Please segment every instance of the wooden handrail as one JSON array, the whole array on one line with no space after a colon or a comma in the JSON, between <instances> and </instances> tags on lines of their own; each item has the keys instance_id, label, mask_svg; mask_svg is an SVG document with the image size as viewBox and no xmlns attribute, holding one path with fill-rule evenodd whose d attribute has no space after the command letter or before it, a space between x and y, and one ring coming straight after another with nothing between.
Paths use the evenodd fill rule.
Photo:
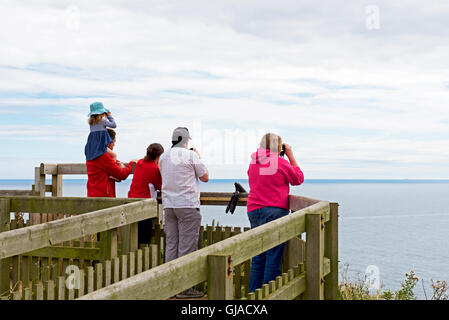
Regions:
<instances>
[{"instance_id":1,"label":"wooden handrail","mask_svg":"<svg viewBox=\"0 0 449 320\"><path fill-rule=\"evenodd\" d=\"M10 201L10 212L50 213L79 214L96 211L102 209L121 205L143 200L146 199L136 198L112 198L100 197L96 198L76 197L47 197L25 196L0 196L0 198L7 199Z\"/></svg>"},{"instance_id":2,"label":"wooden handrail","mask_svg":"<svg viewBox=\"0 0 449 320\"><path fill-rule=\"evenodd\" d=\"M68 218L49 222L28 227L0 233L0 259L3 259L60 243L93 234L132 224L142 220L157 217L157 202L152 198L99 210ZM11 200L0 197L0 202L7 202Z\"/></svg>"},{"instance_id":3,"label":"wooden handrail","mask_svg":"<svg viewBox=\"0 0 449 320\"><path fill-rule=\"evenodd\" d=\"M84 296L79 299L166 299L173 295L193 286L207 279L207 256L225 254L232 257L232 267L293 238L306 231L307 215L318 215L322 217L329 212L329 202L322 201L318 203L271 222L235 236L164 264L155 268ZM320 227L313 232L320 232Z\"/></svg>"}]
</instances>

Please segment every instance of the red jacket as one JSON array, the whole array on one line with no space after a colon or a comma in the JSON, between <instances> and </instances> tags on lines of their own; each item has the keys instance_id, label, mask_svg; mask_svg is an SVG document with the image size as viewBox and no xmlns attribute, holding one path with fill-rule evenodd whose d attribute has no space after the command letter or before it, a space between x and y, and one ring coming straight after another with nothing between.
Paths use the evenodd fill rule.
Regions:
<instances>
[{"instance_id":1,"label":"red jacket","mask_svg":"<svg viewBox=\"0 0 449 320\"><path fill-rule=\"evenodd\" d=\"M129 198L151 198L149 183L153 184L157 190L161 190L162 180L158 165L153 161L151 160L147 162L142 159L137 162L134 172L132 183L129 190L128 195Z\"/></svg>"},{"instance_id":2,"label":"red jacket","mask_svg":"<svg viewBox=\"0 0 449 320\"><path fill-rule=\"evenodd\" d=\"M110 179L109 176L112 176L123 181L128 177L132 170L132 162L129 163L127 167L122 169L111 157L109 154L106 153L101 156L93 160L86 161L86 165L88 177L87 188L87 197L115 197L115 181Z\"/></svg>"}]
</instances>

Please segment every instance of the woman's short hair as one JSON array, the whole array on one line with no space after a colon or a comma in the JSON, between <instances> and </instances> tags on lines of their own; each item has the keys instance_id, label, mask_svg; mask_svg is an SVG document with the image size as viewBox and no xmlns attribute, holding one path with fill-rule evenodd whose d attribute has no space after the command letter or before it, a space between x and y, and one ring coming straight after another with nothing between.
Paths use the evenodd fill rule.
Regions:
<instances>
[{"instance_id":1,"label":"woman's short hair","mask_svg":"<svg viewBox=\"0 0 449 320\"><path fill-rule=\"evenodd\" d=\"M282 150L282 138L279 136L273 133L266 133L261 140L260 144L260 148L267 149L273 152L281 152Z\"/></svg>"},{"instance_id":2,"label":"woman's short hair","mask_svg":"<svg viewBox=\"0 0 449 320\"><path fill-rule=\"evenodd\" d=\"M162 145L158 143L153 143L148 146L146 155L144 159L145 162L147 162L151 160L154 161L158 157L164 152L164 149Z\"/></svg>"}]
</instances>

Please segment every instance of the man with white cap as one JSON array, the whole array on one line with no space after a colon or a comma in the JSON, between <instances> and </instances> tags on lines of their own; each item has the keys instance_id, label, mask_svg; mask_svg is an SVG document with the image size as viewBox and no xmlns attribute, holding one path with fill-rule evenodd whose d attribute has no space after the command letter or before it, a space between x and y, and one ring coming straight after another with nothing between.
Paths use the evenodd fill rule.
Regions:
<instances>
[{"instance_id":1,"label":"man with white cap","mask_svg":"<svg viewBox=\"0 0 449 320\"><path fill-rule=\"evenodd\" d=\"M165 263L197 250L198 240L201 222L199 179L203 182L208 182L209 178L209 174L207 169L201 160L199 152L193 148L188 150L188 143L191 138L188 129L184 127L179 127L174 130L172 137L172 148L161 155L159 162L159 168L162 178L162 203L164 210L164 216L165 220L164 229L166 236ZM175 296L181 299L203 297L204 293L191 288Z\"/></svg>"}]
</instances>

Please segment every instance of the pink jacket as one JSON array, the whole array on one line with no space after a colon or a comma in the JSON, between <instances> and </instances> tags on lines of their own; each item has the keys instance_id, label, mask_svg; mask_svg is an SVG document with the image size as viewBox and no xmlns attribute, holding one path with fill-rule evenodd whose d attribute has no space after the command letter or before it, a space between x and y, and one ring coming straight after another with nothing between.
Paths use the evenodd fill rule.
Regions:
<instances>
[{"instance_id":1,"label":"pink jacket","mask_svg":"<svg viewBox=\"0 0 449 320\"><path fill-rule=\"evenodd\" d=\"M293 167L288 161L283 158L278 156L278 154L266 149L259 148L251 157L251 163L249 167L248 172L250 190L247 205L247 211L250 212L263 207L275 207L289 209L289 203L288 198L290 190L289 185L301 185L304 181L304 177L303 173L299 167Z\"/></svg>"}]
</instances>

